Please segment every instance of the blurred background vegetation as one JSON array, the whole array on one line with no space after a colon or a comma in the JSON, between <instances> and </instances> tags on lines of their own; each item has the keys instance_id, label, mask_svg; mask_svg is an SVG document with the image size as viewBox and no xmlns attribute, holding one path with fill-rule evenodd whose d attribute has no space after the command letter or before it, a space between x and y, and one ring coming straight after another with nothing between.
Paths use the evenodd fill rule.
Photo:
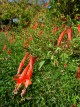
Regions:
<instances>
[{"instance_id":1,"label":"blurred background vegetation","mask_svg":"<svg viewBox=\"0 0 80 107\"><path fill-rule=\"evenodd\" d=\"M10 24L11 25L27 26L33 19L36 14L37 13L39 12L41 8L47 8L48 8L49 9L50 17L54 17L52 16L54 15L58 17L65 17L63 16L67 17L68 14L72 20L73 19L78 16L79 16L79 19L76 20L80 20L80 0L1 0L0 3L0 25ZM46 4L48 4L48 6L46 7ZM28 23L25 22L30 22Z\"/></svg>"}]
</instances>

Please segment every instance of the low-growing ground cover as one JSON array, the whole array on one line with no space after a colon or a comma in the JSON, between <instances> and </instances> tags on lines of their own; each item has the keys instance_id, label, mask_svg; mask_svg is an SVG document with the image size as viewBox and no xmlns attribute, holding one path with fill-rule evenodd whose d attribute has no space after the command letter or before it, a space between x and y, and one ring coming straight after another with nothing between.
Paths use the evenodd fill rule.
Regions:
<instances>
[{"instance_id":1,"label":"low-growing ground cover","mask_svg":"<svg viewBox=\"0 0 80 107\"><path fill-rule=\"evenodd\" d=\"M5 106L12 107L41 107L80 107L80 26L77 21L75 25L71 20L67 19L67 23L66 21L62 21L62 19L54 17L51 21L51 18L46 10L47 9L42 9L39 13L35 15L34 19L31 22L29 26L23 29L24 28L13 28L12 30L4 32L0 32L0 41L1 39L0 46L0 96L0 107L7 107ZM17 95L14 95L13 91L15 87L15 82L13 78L16 75L18 67L26 52L28 52L34 56L38 58L34 65L32 80L32 85L30 85L27 89L26 93L22 99L20 95L21 93L21 89L22 91L23 87L22 85ZM28 61L27 60L23 68L25 68L28 63ZM71 27L72 30L69 32L69 36L68 31ZM62 33L65 29L65 33L63 35Z\"/></svg>"}]
</instances>

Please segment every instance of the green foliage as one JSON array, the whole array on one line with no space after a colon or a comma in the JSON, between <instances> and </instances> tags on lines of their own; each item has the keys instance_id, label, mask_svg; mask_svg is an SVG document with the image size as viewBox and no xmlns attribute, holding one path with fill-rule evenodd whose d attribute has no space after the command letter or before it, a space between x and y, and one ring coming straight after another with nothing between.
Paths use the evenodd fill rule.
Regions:
<instances>
[{"instance_id":1,"label":"green foliage","mask_svg":"<svg viewBox=\"0 0 80 107\"><path fill-rule=\"evenodd\" d=\"M3 21L8 20L12 20L14 18L18 18L19 20L18 25L24 27L28 25L28 23L27 22L31 20L35 15L35 13L39 10L39 6L37 6L30 4L25 0L23 0L25 1L21 0L17 2L15 1L11 3L9 2L4 2L6 3L2 2L0 5L0 12L1 10L0 17L0 21L5 20Z\"/></svg>"},{"instance_id":2,"label":"green foliage","mask_svg":"<svg viewBox=\"0 0 80 107\"><path fill-rule=\"evenodd\" d=\"M74 19L76 15L80 17L80 6L79 2L80 2L79 0L56 0L55 2L53 1L55 0L51 1L51 4L54 9L55 6L55 12L58 16L59 11L60 12L66 16L68 15L73 19ZM54 10L53 9L53 11L54 11ZM57 11L58 11L58 12L57 13Z\"/></svg>"},{"instance_id":3,"label":"green foliage","mask_svg":"<svg viewBox=\"0 0 80 107\"><path fill-rule=\"evenodd\" d=\"M35 9L39 9L38 6L30 7L29 8L28 10L24 10L24 14L22 9L18 12L20 12L22 16L18 16L21 18L21 25L23 21L24 23L26 19L26 15L33 16L28 18L32 21L31 22L30 25L24 29L22 29L20 25L17 29L13 27L13 29L6 34L6 32L0 32L0 41L1 39L0 46L0 96L0 107L7 107L5 106L12 107L62 107L69 107L73 105L75 105L78 107L80 107L80 78L78 79L76 78L76 74L77 68L80 63L80 38L79 33L77 29L77 21L76 21L75 25L71 19L72 18L68 18L68 23L64 23L66 22L59 19L61 18L55 17L58 16L59 15L55 12L57 15L55 16L55 14L53 15L53 8L52 10L43 8L41 10L37 10ZM19 64L23 57L26 51L27 52L28 52L34 56L37 56L37 60L34 66L32 80L32 85L29 86L25 95L22 99L20 95L23 85L16 96L15 94L14 96L13 92L15 85L15 83L13 79L14 75L16 75ZM59 36L64 29L65 28L61 26L64 24L66 24L65 27L68 28L71 24L72 28L72 40L70 43L70 47L67 47L67 43L66 38L67 40L67 36L65 33L65 36L62 41L60 46L57 46L57 41L59 37ZM8 48L4 49L3 48L5 44ZM53 31L54 27L57 27L56 31ZM9 50L7 49L11 49L11 53L7 52ZM27 61L24 66L24 69L27 64ZM20 7L24 8L24 5ZM52 14L54 17L51 18Z\"/></svg>"}]
</instances>

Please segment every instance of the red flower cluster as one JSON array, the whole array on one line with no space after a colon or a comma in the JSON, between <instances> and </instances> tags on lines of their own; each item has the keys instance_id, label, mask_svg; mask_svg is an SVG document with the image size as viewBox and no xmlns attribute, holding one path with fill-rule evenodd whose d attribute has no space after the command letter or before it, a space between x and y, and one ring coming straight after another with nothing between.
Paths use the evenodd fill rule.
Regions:
<instances>
[{"instance_id":1,"label":"red flower cluster","mask_svg":"<svg viewBox=\"0 0 80 107\"><path fill-rule=\"evenodd\" d=\"M31 28L36 29L38 28L38 23L35 23L35 24L31 26Z\"/></svg>"},{"instance_id":2,"label":"red flower cluster","mask_svg":"<svg viewBox=\"0 0 80 107\"><path fill-rule=\"evenodd\" d=\"M6 51L7 54L11 54L11 50L8 48L7 50L7 45L5 43L2 50L5 51Z\"/></svg>"},{"instance_id":3,"label":"red flower cluster","mask_svg":"<svg viewBox=\"0 0 80 107\"><path fill-rule=\"evenodd\" d=\"M54 26L52 30L52 33L56 32L58 30L57 26Z\"/></svg>"},{"instance_id":4,"label":"red flower cluster","mask_svg":"<svg viewBox=\"0 0 80 107\"><path fill-rule=\"evenodd\" d=\"M14 78L15 82L16 80L16 85L14 90L14 94L18 94L17 93L21 85L24 85L24 89L22 90L21 97L26 93L26 88L31 84L32 84L31 80L33 68L33 66L36 60L36 58L31 55L30 56L30 60L28 64L25 68L21 74L20 73L24 65L24 63L28 56L28 52L27 52L21 62L19 66L17 74Z\"/></svg>"},{"instance_id":5,"label":"red flower cluster","mask_svg":"<svg viewBox=\"0 0 80 107\"><path fill-rule=\"evenodd\" d=\"M60 35L58 39L58 41L57 45L60 46L62 40L65 34L67 33L68 37L68 41L71 41L72 39L72 28L71 27L68 29L64 29L64 30Z\"/></svg>"}]
</instances>

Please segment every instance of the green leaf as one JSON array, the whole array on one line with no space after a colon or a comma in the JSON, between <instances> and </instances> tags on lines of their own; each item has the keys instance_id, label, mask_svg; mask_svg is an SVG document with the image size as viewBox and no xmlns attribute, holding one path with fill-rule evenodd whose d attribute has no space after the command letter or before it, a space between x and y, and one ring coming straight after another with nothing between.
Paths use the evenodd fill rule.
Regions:
<instances>
[{"instance_id":1,"label":"green leaf","mask_svg":"<svg viewBox=\"0 0 80 107\"><path fill-rule=\"evenodd\" d=\"M68 54L64 53L62 53L60 57L61 57L62 61L63 61L67 59L68 59Z\"/></svg>"},{"instance_id":2,"label":"green leaf","mask_svg":"<svg viewBox=\"0 0 80 107\"><path fill-rule=\"evenodd\" d=\"M39 64L39 69L37 70L40 70L44 64L45 62L46 61L41 61Z\"/></svg>"}]
</instances>

